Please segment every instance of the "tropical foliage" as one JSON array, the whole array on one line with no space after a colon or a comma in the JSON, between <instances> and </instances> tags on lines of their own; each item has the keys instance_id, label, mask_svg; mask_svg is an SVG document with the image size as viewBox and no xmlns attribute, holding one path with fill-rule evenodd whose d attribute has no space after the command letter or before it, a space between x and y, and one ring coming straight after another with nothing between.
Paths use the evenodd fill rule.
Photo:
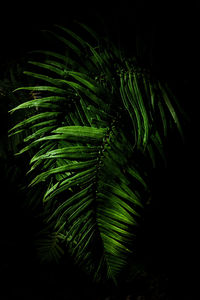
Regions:
<instances>
[{"instance_id":1,"label":"tropical foliage","mask_svg":"<svg viewBox=\"0 0 200 300\"><path fill-rule=\"evenodd\" d=\"M178 106L175 98L166 84L154 77L149 70L139 67L135 57L128 57L110 41L100 37L84 24L79 23L81 35L61 26L56 26L50 34L58 45L59 51L46 50L36 51L30 55L35 58L29 61L30 68L23 73L32 79L32 85L19 86L14 92L22 95L23 102L10 111L13 113L20 110L24 112L24 119L17 123L10 131L10 136L19 135L23 137L23 147L17 154L27 153L30 163L28 174L30 180L29 188L35 201L43 201L45 221L51 228L51 233L39 241L38 245L43 255L43 261L47 255L48 260L52 257L58 259L65 248L72 255L75 261L98 280L105 277L115 280L126 265L129 256L134 250L134 238L148 191L148 178L150 166L155 167L160 158L165 158L164 149L164 142L170 128L174 126L183 135L177 114ZM36 190L40 192L34 198Z\"/></svg>"}]
</instances>

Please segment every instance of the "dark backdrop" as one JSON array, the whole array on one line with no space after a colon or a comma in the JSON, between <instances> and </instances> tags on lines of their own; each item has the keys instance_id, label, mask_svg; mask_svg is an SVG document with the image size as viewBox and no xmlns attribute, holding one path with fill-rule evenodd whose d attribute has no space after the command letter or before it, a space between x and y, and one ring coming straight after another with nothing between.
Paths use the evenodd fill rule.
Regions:
<instances>
[{"instance_id":1,"label":"dark backdrop","mask_svg":"<svg viewBox=\"0 0 200 300\"><path fill-rule=\"evenodd\" d=\"M130 53L136 51L136 44L141 48L141 58L152 65L157 75L166 79L182 102L183 106L190 116L190 123L185 126L186 141L184 145L173 136L168 146L169 164L167 170L159 170L154 172L154 193L155 199L147 216L141 236L141 257L150 272L155 273L158 277L167 274L171 296L167 299L196 299L192 297L197 286L195 281L198 257L197 245L199 237L198 230L198 206L199 196L198 192L199 178L199 96L198 92L199 78L199 52L198 48L199 36L199 8L196 3L176 5L163 4L158 7L151 2L138 1L131 4L125 1L116 1L113 5L102 2L84 3L72 3L65 1L55 1L47 3L27 2L23 4L8 4L1 10L1 51L0 61L2 72L9 63L17 61L30 50L38 48L43 41L38 30L47 28L55 23L68 24L75 19L81 20L99 29L103 26L116 41L120 40ZM92 299L96 292L90 288L90 284L72 265L69 269L54 267L43 267L35 264L32 240L35 224L33 218L20 209L15 200L17 191L16 187L10 186L8 179L3 178L1 194L1 249L3 254L1 256L3 276L7 285L5 295L14 294L10 299L16 299L17 293L21 295L21 299L32 299L45 299L43 295L48 294L48 299L72 299L70 295L74 294L74 298ZM7 122L5 113L1 118L1 125ZM44 291L37 295L39 287ZM75 281L77 288L71 288ZM68 297L64 298L63 293L67 293Z\"/></svg>"}]
</instances>

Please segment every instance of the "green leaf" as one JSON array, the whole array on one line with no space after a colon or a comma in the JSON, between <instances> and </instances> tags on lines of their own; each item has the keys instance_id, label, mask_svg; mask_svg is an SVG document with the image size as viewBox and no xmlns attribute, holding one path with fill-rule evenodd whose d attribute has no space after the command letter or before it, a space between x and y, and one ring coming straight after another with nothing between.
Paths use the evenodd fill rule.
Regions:
<instances>
[{"instance_id":1,"label":"green leaf","mask_svg":"<svg viewBox=\"0 0 200 300\"><path fill-rule=\"evenodd\" d=\"M122 208L118 212L117 210L113 211L113 208L109 208L107 207L106 209L99 207L98 210L99 215L100 219L102 214L103 215L107 217L116 220L114 221L122 222L129 225L135 225L135 222L131 216Z\"/></svg>"},{"instance_id":2,"label":"green leaf","mask_svg":"<svg viewBox=\"0 0 200 300\"><path fill-rule=\"evenodd\" d=\"M24 109L34 107L45 107L43 106L44 102L46 105L49 101L49 105L53 105L52 103L57 102L58 100L58 102L62 101L66 101L66 99L65 97L57 96L48 96L50 97L45 97L37 99L30 100L21 104L14 108L9 111L10 112L12 113L13 112L20 109ZM47 107L49 107L48 106L44 106ZM49 106L50 107L52 106Z\"/></svg>"},{"instance_id":3,"label":"green leaf","mask_svg":"<svg viewBox=\"0 0 200 300\"><path fill-rule=\"evenodd\" d=\"M71 197L69 198L60 205L58 207L54 212L49 219L49 221L53 218L59 215L63 210L64 209L69 206L73 204L73 203L77 203L79 199L84 199L84 197L89 195L91 191L92 184L91 184L84 189L80 191Z\"/></svg>"},{"instance_id":4,"label":"green leaf","mask_svg":"<svg viewBox=\"0 0 200 300\"><path fill-rule=\"evenodd\" d=\"M61 69L51 65L52 64L40 63L42 62L29 61L28 63L42 68L47 69L47 70L57 74L61 76L64 76L65 75L65 71L61 70Z\"/></svg>"},{"instance_id":5,"label":"green leaf","mask_svg":"<svg viewBox=\"0 0 200 300\"><path fill-rule=\"evenodd\" d=\"M97 82L89 77L83 73L71 71L66 71L66 74L71 76L81 83L93 92L97 94L101 93L103 90L103 88L99 86L97 86Z\"/></svg>"},{"instance_id":6,"label":"green leaf","mask_svg":"<svg viewBox=\"0 0 200 300\"><path fill-rule=\"evenodd\" d=\"M33 51L32 52L32 53L36 53L45 54L43 55L54 57L59 59L65 62L66 62L68 58L65 56L59 53L53 51L43 50L35 50Z\"/></svg>"},{"instance_id":7,"label":"green leaf","mask_svg":"<svg viewBox=\"0 0 200 300\"><path fill-rule=\"evenodd\" d=\"M36 161L37 161L39 157L43 155L49 151L53 150L54 149L56 145L54 144L52 144L48 142L46 144L45 142L34 155L31 159L30 161L30 165L31 164Z\"/></svg>"},{"instance_id":8,"label":"green leaf","mask_svg":"<svg viewBox=\"0 0 200 300\"><path fill-rule=\"evenodd\" d=\"M26 75L42 80L46 82L48 82L54 85L58 86L60 85L59 80L51 78L51 77L44 75L32 72L26 71L22 72Z\"/></svg>"},{"instance_id":9,"label":"green leaf","mask_svg":"<svg viewBox=\"0 0 200 300\"><path fill-rule=\"evenodd\" d=\"M99 41L97 35L96 31L95 33L94 30L90 28L90 27L83 23L76 21L77 25L78 24L88 32L97 42Z\"/></svg>"},{"instance_id":10,"label":"green leaf","mask_svg":"<svg viewBox=\"0 0 200 300\"><path fill-rule=\"evenodd\" d=\"M133 86L131 74L129 74L128 83L128 88L126 88L126 74L123 82L121 82L121 86L122 86L124 90L123 95L124 93L124 99L126 98L127 103L126 105L133 124L135 137L135 142L137 142L137 146L140 147L141 143L142 136L143 132L142 124L140 112L139 113L137 102L136 104L135 94ZM131 104L132 109L129 107ZM135 114L135 119L134 117Z\"/></svg>"},{"instance_id":11,"label":"green leaf","mask_svg":"<svg viewBox=\"0 0 200 300\"><path fill-rule=\"evenodd\" d=\"M131 194L133 195L131 196L121 189L120 188L113 185L104 183L104 188L117 196L118 196L124 199L129 201L134 204L137 205L141 206L141 204L136 195L135 194Z\"/></svg>"},{"instance_id":12,"label":"green leaf","mask_svg":"<svg viewBox=\"0 0 200 300\"><path fill-rule=\"evenodd\" d=\"M140 182L144 187L146 190L147 186L147 185L144 180L140 175L138 171L132 166L127 168L127 172L134 178Z\"/></svg>"},{"instance_id":13,"label":"green leaf","mask_svg":"<svg viewBox=\"0 0 200 300\"><path fill-rule=\"evenodd\" d=\"M44 113L40 113L32 116L17 124L11 129L9 130L11 131L15 130L23 126L26 126L34 122L38 121L42 119L49 118L55 118L61 113L59 112L42 112Z\"/></svg>"},{"instance_id":14,"label":"green leaf","mask_svg":"<svg viewBox=\"0 0 200 300\"><path fill-rule=\"evenodd\" d=\"M185 110L184 110L182 106L181 108L181 104L179 100L180 99L177 99L175 95L169 87L167 83L166 84L165 82L164 87L166 90L166 91L170 97L170 99L172 99L176 105L177 109L178 109L180 114L184 119L185 121L190 122L190 120L189 116Z\"/></svg>"},{"instance_id":15,"label":"green leaf","mask_svg":"<svg viewBox=\"0 0 200 300\"><path fill-rule=\"evenodd\" d=\"M81 55L81 50L73 43L67 39L62 36L59 35L53 32L51 32L52 35L60 41L66 46L69 48L75 53L79 56Z\"/></svg>"},{"instance_id":16,"label":"green leaf","mask_svg":"<svg viewBox=\"0 0 200 300\"><path fill-rule=\"evenodd\" d=\"M33 139L35 139L41 136L42 136L47 133L51 131L55 128L55 124L54 126L47 126L43 128L41 128L34 132L33 134L29 135L25 138L24 137L24 142L27 142Z\"/></svg>"},{"instance_id":17,"label":"green leaf","mask_svg":"<svg viewBox=\"0 0 200 300\"><path fill-rule=\"evenodd\" d=\"M149 87L151 100L151 105L154 111L155 107L155 90L153 85L152 85L150 81L147 83L149 83Z\"/></svg>"},{"instance_id":18,"label":"green leaf","mask_svg":"<svg viewBox=\"0 0 200 300\"><path fill-rule=\"evenodd\" d=\"M56 27L62 30L67 33L71 36L83 46L85 47L86 46L86 42L79 36L75 33L69 29L59 25L55 25Z\"/></svg>"},{"instance_id":19,"label":"green leaf","mask_svg":"<svg viewBox=\"0 0 200 300\"><path fill-rule=\"evenodd\" d=\"M47 59L45 59L45 64L54 66L59 69L61 69L64 73L62 76L64 75L65 77L65 73L67 69L67 64L68 63L64 64L58 61Z\"/></svg>"},{"instance_id":20,"label":"green leaf","mask_svg":"<svg viewBox=\"0 0 200 300\"><path fill-rule=\"evenodd\" d=\"M135 94L137 101L141 114L141 115L143 119L144 128L143 145L145 146L147 144L149 133L149 124L148 115L144 104L143 97L140 90L138 83L137 77L134 73L133 76L133 85L135 93Z\"/></svg>"},{"instance_id":21,"label":"green leaf","mask_svg":"<svg viewBox=\"0 0 200 300\"><path fill-rule=\"evenodd\" d=\"M47 191L45 195L43 200L44 202L49 201L62 192L74 186L83 185L87 184L89 182L94 179L96 167L93 167L83 171L80 171L76 174L72 176L65 178L62 182L58 182L49 189Z\"/></svg>"},{"instance_id":22,"label":"green leaf","mask_svg":"<svg viewBox=\"0 0 200 300\"><path fill-rule=\"evenodd\" d=\"M80 120L81 125L84 126L90 125L91 124L87 122L85 114L82 108L80 103L75 103L76 111L77 114Z\"/></svg>"},{"instance_id":23,"label":"green leaf","mask_svg":"<svg viewBox=\"0 0 200 300\"><path fill-rule=\"evenodd\" d=\"M133 215L138 215L131 205L128 204L120 198L120 195L114 194L112 191L108 190L106 186L104 185L103 191L105 192L103 193L99 193L96 195L102 199L104 199L108 202L106 203L110 203L110 206L113 210L113 218L116 212L116 211L122 213L124 216L125 217L131 221L131 224L135 224L136 223L133 217ZM105 211L108 207L106 204L105 209Z\"/></svg>"},{"instance_id":24,"label":"green leaf","mask_svg":"<svg viewBox=\"0 0 200 300\"><path fill-rule=\"evenodd\" d=\"M61 215L60 219L67 216L68 214L68 222L71 223L78 218L82 216L85 212L85 207L86 209L89 205L91 209L91 207L92 201L93 203L93 198L91 193L89 193L88 196L83 197L83 199L79 201L79 203L72 205L74 206L69 207L69 209L65 209L64 213Z\"/></svg>"},{"instance_id":25,"label":"green leaf","mask_svg":"<svg viewBox=\"0 0 200 300\"><path fill-rule=\"evenodd\" d=\"M113 88L116 88L117 86L115 80L113 79L113 75L110 71L109 69L109 65L107 63L103 58L103 56L98 53L92 46L88 44L89 47L94 57L93 61L96 67L104 72L104 74L106 74L107 79L110 83Z\"/></svg>"},{"instance_id":26,"label":"green leaf","mask_svg":"<svg viewBox=\"0 0 200 300\"><path fill-rule=\"evenodd\" d=\"M98 128L83 126L65 126L58 128L57 129L53 131L53 133L58 134L62 134L65 139L75 140L89 142L102 140L107 130L106 128Z\"/></svg>"},{"instance_id":27,"label":"green leaf","mask_svg":"<svg viewBox=\"0 0 200 300\"><path fill-rule=\"evenodd\" d=\"M173 106L172 105L167 93L165 89L161 84L162 83L158 82L159 86L160 89L162 93L163 99L168 108L169 112L170 112L173 119L180 133L182 138L183 138L183 134L181 126L177 115L175 111Z\"/></svg>"},{"instance_id":28,"label":"green leaf","mask_svg":"<svg viewBox=\"0 0 200 300\"><path fill-rule=\"evenodd\" d=\"M94 147L78 146L70 146L68 147L62 147L62 148L50 151L47 152L47 153L40 156L39 156L33 160L32 161L32 162L37 159L41 159L58 158L64 158L72 160L88 160L88 159L97 157L99 149L98 147Z\"/></svg>"},{"instance_id":29,"label":"green leaf","mask_svg":"<svg viewBox=\"0 0 200 300\"><path fill-rule=\"evenodd\" d=\"M86 105L86 101L85 100L81 98L80 100L80 104L81 108L84 113L84 116L83 114L86 123L84 124L87 126L92 126L91 113L89 109L88 108L90 107Z\"/></svg>"},{"instance_id":30,"label":"green leaf","mask_svg":"<svg viewBox=\"0 0 200 300\"><path fill-rule=\"evenodd\" d=\"M163 131L165 138L167 135L167 120L163 106L161 102L159 100L158 105L160 112L162 122L163 126Z\"/></svg>"},{"instance_id":31,"label":"green leaf","mask_svg":"<svg viewBox=\"0 0 200 300\"><path fill-rule=\"evenodd\" d=\"M49 86L30 86L28 87L20 87L14 90L13 92L19 91L22 90L39 91L52 92L58 94L65 94L67 93L66 90L60 88Z\"/></svg>"},{"instance_id":32,"label":"green leaf","mask_svg":"<svg viewBox=\"0 0 200 300\"><path fill-rule=\"evenodd\" d=\"M62 166L51 169L48 170L36 176L32 181L30 185L33 185L46 180L49 175L50 177L50 175L64 172L81 170L86 169L93 166L97 163L97 160L95 159L93 160L91 160L83 162L76 163L72 163Z\"/></svg>"},{"instance_id":33,"label":"green leaf","mask_svg":"<svg viewBox=\"0 0 200 300\"><path fill-rule=\"evenodd\" d=\"M93 93L91 92L87 89L82 86L81 85L71 81L64 80L60 80L61 83L64 83L68 85L77 91L80 91L81 92L93 102L103 108L105 104L104 104L103 100L98 97Z\"/></svg>"}]
</instances>

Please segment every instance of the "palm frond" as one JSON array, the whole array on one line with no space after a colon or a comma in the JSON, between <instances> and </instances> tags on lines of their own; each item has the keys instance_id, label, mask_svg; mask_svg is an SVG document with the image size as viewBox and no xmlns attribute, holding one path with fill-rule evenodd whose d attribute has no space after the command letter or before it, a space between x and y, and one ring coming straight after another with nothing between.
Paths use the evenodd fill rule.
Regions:
<instances>
[{"instance_id":1,"label":"palm frond","mask_svg":"<svg viewBox=\"0 0 200 300\"><path fill-rule=\"evenodd\" d=\"M165 160L163 141L168 131L168 115L182 134L181 126L171 100L169 91L149 73L139 68L132 62L122 56L120 51L111 43L102 48L99 43L94 47L71 30L58 25L57 28L61 33L52 33L53 36L69 49L68 56L52 51L37 51L44 58L42 62L30 60L30 64L40 71L25 71L24 74L32 77L36 85L20 87L14 91L38 91L42 93L41 98L28 100L11 110L13 112L23 109L30 110L31 116L20 122L10 130L11 136L21 131L26 131L27 135L24 139L25 147L18 153L30 152L30 187L42 183L45 188L43 195L44 208L48 218L48 222L53 225L55 232L59 232L59 236L77 263L93 274L95 279L99 279L105 275L115 281L117 277L125 266L129 256L133 251L132 246L135 234L135 229L139 221L142 208L145 204L143 196L148 189L146 178L146 170L141 170L139 157L143 159L149 158L155 167L157 153ZM41 243L41 252L46 251L57 258L62 251L57 244L58 235L53 235ZM98 41L97 36L87 26L82 24L83 29Z\"/></svg>"}]
</instances>

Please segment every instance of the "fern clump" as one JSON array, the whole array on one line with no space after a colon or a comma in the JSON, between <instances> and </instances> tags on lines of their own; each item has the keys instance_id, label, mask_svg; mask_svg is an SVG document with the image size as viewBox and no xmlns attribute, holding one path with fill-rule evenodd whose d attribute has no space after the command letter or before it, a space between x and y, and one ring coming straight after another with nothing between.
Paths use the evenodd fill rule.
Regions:
<instances>
[{"instance_id":1,"label":"fern clump","mask_svg":"<svg viewBox=\"0 0 200 300\"><path fill-rule=\"evenodd\" d=\"M25 132L24 145L18 154L28 153L30 159L29 182L29 188L41 187L41 195L44 207L46 221L53 229L49 240L44 239L39 243L42 254L49 251L57 258L63 253L63 249L67 249L77 263L94 276L95 280L99 280L103 277L111 278L115 281L127 263L128 257L132 253L136 227L139 222L142 208L145 204L145 195L148 191L148 169L146 165L150 163L155 166L159 155L164 158L163 143L171 126L175 126L182 135L182 131L176 110L177 106L167 85L158 80L147 70L139 67L135 58L128 58L111 43L99 38L90 28L83 24L78 24L88 38L83 38L72 31L61 26L57 26L51 34L63 47L62 53L47 50L35 51L36 60L30 60L29 64L33 67L23 73L32 78L33 85L20 86L14 92L24 91L30 98L30 91L33 98L23 102L11 110L11 113L21 110L29 111L29 115L10 130L10 136Z\"/></svg>"}]
</instances>

